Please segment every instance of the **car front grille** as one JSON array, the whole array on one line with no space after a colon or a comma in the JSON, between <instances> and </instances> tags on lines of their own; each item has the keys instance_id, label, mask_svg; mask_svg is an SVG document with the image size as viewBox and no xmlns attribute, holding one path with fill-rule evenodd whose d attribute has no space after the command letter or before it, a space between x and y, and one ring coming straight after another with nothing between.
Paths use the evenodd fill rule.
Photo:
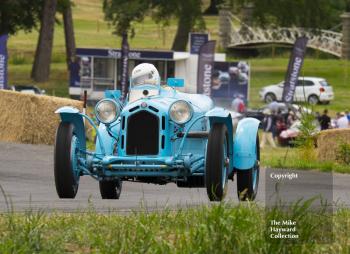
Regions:
<instances>
[{"instance_id":1,"label":"car front grille","mask_svg":"<svg viewBox=\"0 0 350 254\"><path fill-rule=\"evenodd\" d=\"M155 115L147 111L143 110L128 117L127 125L127 129L126 150L127 155L157 155L159 151L159 118Z\"/></svg>"}]
</instances>

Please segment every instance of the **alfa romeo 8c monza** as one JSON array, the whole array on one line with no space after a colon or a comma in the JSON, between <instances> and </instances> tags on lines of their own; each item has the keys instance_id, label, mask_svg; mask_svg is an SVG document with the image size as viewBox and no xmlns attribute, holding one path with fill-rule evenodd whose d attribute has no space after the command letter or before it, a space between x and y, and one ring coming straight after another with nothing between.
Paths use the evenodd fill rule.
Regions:
<instances>
[{"instance_id":1,"label":"alfa romeo 8c monza","mask_svg":"<svg viewBox=\"0 0 350 254\"><path fill-rule=\"evenodd\" d=\"M57 193L60 198L74 198L77 194L80 177L88 175L99 181L100 193L103 199L119 199L123 181L128 181L159 184L173 183L182 188L205 188L210 201L221 201L226 195L229 179L233 180L236 174L237 190L239 200L254 200L258 191L260 157L258 131L259 121L252 118L245 118L239 121L237 126L233 126L231 113L223 108L215 107L211 97L199 94L190 94L177 91L174 87L183 86L183 79L168 79L166 86L161 86L158 71L152 64L143 63L134 68L131 75L129 91L125 99L121 98L121 92L117 90L107 90L104 98L95 105L95 115L98 125L87 115L72 107L61 107L56 112L62 118L56 133L54 160L54 174ZM96 132L95 151L87 150L86 145L85 123L90 123Z\"/></svg>"}]
</instances>

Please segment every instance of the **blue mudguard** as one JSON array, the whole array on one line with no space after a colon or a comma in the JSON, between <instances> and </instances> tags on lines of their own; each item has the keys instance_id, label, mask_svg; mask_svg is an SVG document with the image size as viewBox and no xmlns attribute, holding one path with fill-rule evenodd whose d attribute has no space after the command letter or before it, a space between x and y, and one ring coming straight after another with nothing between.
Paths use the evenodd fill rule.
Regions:
<instances>
[{"instance_id":1,"label":"blue mudguard","mask_svg":"<svg viewBox=\"0 0 350 254\"><path fill-rule=\"evenodd\" d=\"M235 168L239 170L246 170L252 168L256 162L257 154L256 143L256 139L258 131L258 127L260 122L256 119L252 118L247 118L240 120L237 127L234 141L234 161L233 163Z\"/></svg>"},{"instance_id":2,"label":"blue mudguard","mask_svg":"<svg viewBox=\"0 0 350 254\"><path fill-rule=\"evenodd\" d=\"M79 145L81 150L86 150L86 140L85 129L83 119L77 108L66 106L56 109L55 113L60 115L62 122L68 122L73 124L74 128L74 132L77 136L79 140Z\"/></svg>"},{"instance_id":3,"label":"blue mudguard","mask_svg":"<svg viewBox=\"0 0 350 254\"><path fill-rule=\"evenodd\" d=\"M210 128L213 124L218 123L223 123L226 125L228 132L229 138L228 136L229 146L229 157L230 167L229 165L230 170L232 170L234 165L233 164L233 150L235 149L232 149L233 145L233 130L232 119L229 111L226 110L222 108L213 108L213 109L209 111L204 115L209 118Z\"/></svg>"}]
</instances>

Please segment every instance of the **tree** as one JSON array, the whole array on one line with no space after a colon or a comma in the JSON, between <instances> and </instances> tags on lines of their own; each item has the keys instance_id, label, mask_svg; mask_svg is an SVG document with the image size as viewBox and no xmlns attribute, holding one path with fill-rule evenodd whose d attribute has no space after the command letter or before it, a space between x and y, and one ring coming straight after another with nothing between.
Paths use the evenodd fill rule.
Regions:
<instances>
[{"instance_id":1,"label":"tree","mask_svg":"<svg viewBox=\"0 0 350 254\"><path fill-rule=\"evenodd\" d=\"M11 35L15 34L19 30L29 31L36 27L37 22L39 19L43 0L31 0L27 1L15 0L2 0L0 3L0 34L6 34Z\"/></svg>"},{"instance_id":2,"label":"tree","mask_svg":"<svg viewBox=\"0 0 350 254\"><path fill-rule=\"evenodd\" d=\"M217 15L218 13L218 6L224 2L224 0L211 0L210 3L209 7L204 11L204 14L209 15Z\"/></svg>"},{"instance_id":3,"label":"tree","mask_svg":"<svg viewBox=\"0 0 350 254\"><path fill-rule=\"evenodd\" d=\"M318 29L323 28L325 29L330 28L336 25L340 22L339 15L344 12L347 0L311 0L313 1L305 0L248 0L244 1L236 1L236 4L243 5L247 3L253 3L254 7L254 19L257 24L262 25L274 25L284 27L294 26L312 28Z\"/></svg>"},{"instance_id":4,"label":"tree","mask_svg":"<svg viewBox=\"0 0 350 254\"><path fill-rule=\"evenodd\" d=\"M163 25L168 25L171 18L176 17L178 20L178 28L172 46L172 50L182 51L186 50L186 46L188 41L188 34L196 28L201 29L205 29L205 23L202 15L201 4L201 0L132 0L128 1L120 0L104 0L103 8L106 20L110 21L115 27L115 33L121 37L124 33L130 33L133 37L134 31L133 24L136 22L141 22L148 13L152 15L153 19L158 23L163 23Z\"/></svg>"},{"instance_id":5,"label":"tree","mask_svg":"<svg viewBox=\"0 0 350 254\"><path fill-rule=\"evenodd\" d=\"M61 14L62 12L64 29L65 39L66 55L67 67L69 68L70 63L75 60L76 52L76 45L75 41L74 28L72 14L72 7L73 3L69 0L58 0L58 10Z\"/></svg>"},{"instance_id":6,"label":"tree","mask_svg":"<svg viewBox=\"0 0 350 254\"><path fill-rule=\"evenodd\" d=\"M157 9L154 15L156 22L163 22L163 24L167 25L169 20L173 17L176 17L178 20L178 24L176 34L172 46L172 50L177 51L185 51L188 40L189 32L193 31L196 28L202 31L205 27L205 22L202 15L201 4L201 0L155 0L154 5Z\"/></svg>"},{"instance_id":7,"label":"tree","mask_svg":"<svg viewBox=\"0 0 350 254\"><path fill-rule=\"evenodd\" d=\"M114 33L117 35L122 36L125 34L131 33L131 37L134 35L134 31L133 22L141 22L144 18L151 6L151 0L132 0L128 1L122 0L103 0L103 10L105 14L105 19L111 22L115 28Z\"/></svg>"},{"instance_id":8,"label":"tree","mask_svg":"<svg viewBox=\"0 0 350 254\"><path fill-rule=\"evenodd\" d=\"M55 17L57 5L57 0L45 0L44 2L42 14L40 30L38 42L31 74L32 79L37 82L45 82L49 79L51 58L53 41L55 20Z\"/></svg>"}]
</instances>

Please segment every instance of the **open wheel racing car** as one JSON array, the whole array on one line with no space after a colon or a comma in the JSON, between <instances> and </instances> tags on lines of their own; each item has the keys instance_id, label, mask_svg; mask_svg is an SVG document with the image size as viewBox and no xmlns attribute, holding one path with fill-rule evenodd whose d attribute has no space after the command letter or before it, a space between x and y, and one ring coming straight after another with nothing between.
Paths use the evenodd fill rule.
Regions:
<instances>
[{"instance_id":1,"label":"open wheel racing car","mask_svg":"<svg viewBox=\"0 0 350 254\"><path fill-rule=\"evenodd\" d=\"M215 107L213 101L207 96L199 94L188 94L177 91L172 87L183 86L183 79L168 79L168 86L162 88L157 70L153 65L144 63L135 67L131 75L129 92L124 102L119 90L105 92L106 98L99 101L95 108L95 115L98 121L98 125L88 116L71 107L62 107L56 111L61 119L57 132L55 146L54 171L56 188L59 198L74 198L77 194L80 176L88 175L99 181L100 192L103 199L119 199L123 181L130 181L159 184L176 183L178 187L205 187L210 201L220 201L225 197L229 179L233 180L236 173L239 200L255 200L258 188L260 155L258 133L259 120L246 118L239 121L234 133L230 112L222 108ZM95 128L97 136L94 151L87 150L85 133L84 118Z\"/></svg>"}]
</instances>

